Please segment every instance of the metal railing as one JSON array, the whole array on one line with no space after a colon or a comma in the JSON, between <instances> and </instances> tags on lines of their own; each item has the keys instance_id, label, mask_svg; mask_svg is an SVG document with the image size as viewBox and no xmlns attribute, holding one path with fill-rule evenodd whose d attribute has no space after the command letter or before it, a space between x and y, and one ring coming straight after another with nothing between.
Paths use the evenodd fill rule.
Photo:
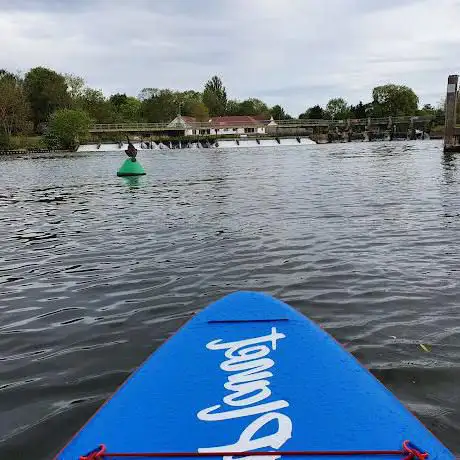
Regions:
<instances>
[{"instance_id":1,"label":"metal railing","mask_svg":"<svg viewBox=\"0 0 460 460\"><path fill-rule=\"evenodd\" d=\"M211 133L216 130L224 129L228 130L242 128L258 128L270 126L283 128L292 127L337 126L356 125L365 125L400 124L416 122L420 123L432 121L435 117L431 116L405 116L401 117L390 117L351 119L340 120L318 119L300 119L278 120L273 121L269 120L256 120L252 123L244 122L231 122L224 125L214 124L207 122L193 122L184 124L180 123L121 123L99 124L93 125L90 131L94 133L101 132L142 132L169 131L190 129L195 130L210 130Z\"/></svg>"}]
</instances>

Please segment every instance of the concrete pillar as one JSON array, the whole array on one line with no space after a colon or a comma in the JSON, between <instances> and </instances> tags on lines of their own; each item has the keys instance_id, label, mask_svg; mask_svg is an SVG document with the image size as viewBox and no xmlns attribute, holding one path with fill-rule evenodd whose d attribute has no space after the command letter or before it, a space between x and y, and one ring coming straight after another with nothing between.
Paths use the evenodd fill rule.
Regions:
<instances>
[{"instance_id":1,"label":"concrete pillar","mask_svg":"<svg viewBox=\"0 0 460 460\"><path fill-rule=\"evenodd\" d=\"M459 75L449 75L448 79L446 99L445 112L445 127L444 144L444 148L448 148L454 146L456 142L454 134L455 134L456 122L456 114L457 96Z\"/></svg>"}]
</instances>

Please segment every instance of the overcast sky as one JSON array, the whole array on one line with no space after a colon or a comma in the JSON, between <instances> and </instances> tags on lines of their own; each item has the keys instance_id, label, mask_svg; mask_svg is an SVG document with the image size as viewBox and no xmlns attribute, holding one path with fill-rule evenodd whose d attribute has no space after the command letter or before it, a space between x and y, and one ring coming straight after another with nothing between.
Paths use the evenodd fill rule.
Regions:
<instances>
[{"instance_id":1,"label":"overcast sky","mask_svg":"<svg viewBox=\"0 0 460 460\"><path fill-rule=\"evenodd\" d=\"M281 104L293 115L297 115L307 107L318 103L323 105L332 97L344 97L351 103L369 100L373 86L390 82L412 86L423 103L436 104L444 94L448 73L460 73L460 0L123 0L0 0L0 68L24 71L33 66L48 66L60 72L73 73L84 77L89 86L101 89L107 94L120 91L136 96L143 87L186 89L201 89L205 81L214 74L221 75L230 98L259 97L270 105Z\"/></svg>"}]
</instances>

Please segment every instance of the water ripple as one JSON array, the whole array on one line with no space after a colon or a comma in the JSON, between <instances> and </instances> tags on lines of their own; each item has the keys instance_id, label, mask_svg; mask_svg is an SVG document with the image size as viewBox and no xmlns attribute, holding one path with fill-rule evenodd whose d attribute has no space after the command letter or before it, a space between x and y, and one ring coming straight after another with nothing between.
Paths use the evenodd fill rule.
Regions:
<instances>
[{"instance_id":1,"label":"water ripple","mask_svg":"<svg viewBox=\"0 0 460 460\"><path fill-rule=\"evenodd\" d=\"M262 290L282 298L321 324L393 391L451 448L460 452L460 396L457 383L460 378L460 245L460 157L442 154L439 142L333 144L328 146L220 151L174 151L141 155L148 176L123 181L114 174L122 159L117 152L1 159L4 181L0 195L2 240L0 244L0 408L5 422L0 425L0 457L49 459L135 367L197 311L210 302L237 289Z\"/></svg>"}]
</instances>

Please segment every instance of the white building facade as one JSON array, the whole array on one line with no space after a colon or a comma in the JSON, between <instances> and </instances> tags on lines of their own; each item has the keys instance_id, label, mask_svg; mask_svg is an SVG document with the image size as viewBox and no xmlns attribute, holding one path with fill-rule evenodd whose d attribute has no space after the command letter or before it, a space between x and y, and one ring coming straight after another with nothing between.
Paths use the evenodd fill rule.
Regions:
<instances>
[{"instance_id":1,"label":"white building facade","mask_svg":"<svg viewBox=\"0 0 460 460\"><path fill-rule=\"evenodd\" d=\"M266 135L266 126L272 126L276 125L273 119L269 120L261 120L248 116L234 116L216 117L212 118L207 122L198 122L192 117L188 117L179 115L167 125L168 129L184 130L184 136L211 135L243 136Z\"/></svg>"}]
</instances>

